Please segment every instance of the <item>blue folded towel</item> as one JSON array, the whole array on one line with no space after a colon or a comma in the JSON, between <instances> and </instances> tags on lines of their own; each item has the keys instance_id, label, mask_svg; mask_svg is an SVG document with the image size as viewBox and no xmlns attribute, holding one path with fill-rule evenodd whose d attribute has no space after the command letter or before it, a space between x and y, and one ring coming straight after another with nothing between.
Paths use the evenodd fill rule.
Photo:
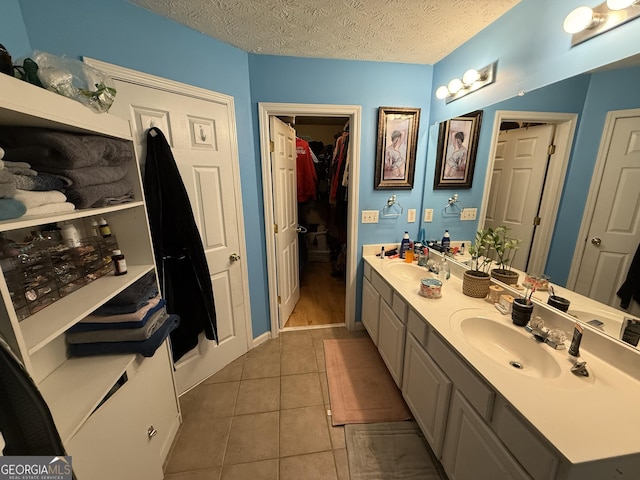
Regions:
<instances>
[{"instance_id":1,"label":"blue folded towel","mask_svg":"<svg viewBox=\"0 0 640 480\"><path fill-rule=\"evenodd\" d=\"M77 323L70 328L67 332L73 333L103 330L124 329L134 329L144 327L148 320L158 311L166 306L166 301L162 298L157 305L150 309L140 321L124 322L113 322L109 323L105 322L81 322Z\"/></svg>"},{"instance_id":2,"label":"blue folded towel","mask_svg":"<svg viewBox=\"0 0 640 480\"><path fill-rule=\"evenodd\" d=\"M26 213L27 209L25 205L21 202L13 198L0 198L0 220L6 220L18 218L22 216Z\"/></svg>"}]
</instances>

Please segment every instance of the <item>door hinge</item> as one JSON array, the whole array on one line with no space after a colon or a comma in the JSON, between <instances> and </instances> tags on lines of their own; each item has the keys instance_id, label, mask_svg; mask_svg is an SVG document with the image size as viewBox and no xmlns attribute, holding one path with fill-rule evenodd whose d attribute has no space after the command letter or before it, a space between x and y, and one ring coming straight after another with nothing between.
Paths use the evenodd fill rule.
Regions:
<instances>
[{"instance_id":1,"label":"door hinge","mask_svg":"<svg viewBox=\"0 0 640 480\"><path fill-rule=\"evenodd\" d=\"M539 226L541 221L541 218L537 216L535 218L534 216L533 225L535 226Z\"/></svg>"},{"instance_id":2,"label":"door hinge","mask_svg":"<svg viewBox=\"0 0 640 480\"><path fill-rule=\"evenodd\" d=\"M277 298L277 302L280 306L281 302L281 297L279 294Z\"/></svg>"},{"instance_id":3,"label":"door hinge","mask_svg":"<svg viewBox=\"0 0 640 480\"><path fill-rule=\"evenodd\" d=\"M270 141L269 148L270 146L270 151L272 154L275 150L275 145L273 141Z\"/></svg>"},{"instance_id":4,"label":"door hinge","mask_svg":"<svg viewBox=\"0 0 640 480\"><path fill-rule=\"evenodd\" d=\"M274 233L277 234L279 233L278 224L275 224L274 222Z\"/></svg>"},{"instance_id":5,"label":"door hinge","mask_svg":"<svg viewBox=\"0 0 640 480\"><path fill-rule=\"evenodd\" d=\"M556 146L553 144L552 144L548 146L548 155L550 155L554 154L556 150Z\"/></svg>"}]
</instances>

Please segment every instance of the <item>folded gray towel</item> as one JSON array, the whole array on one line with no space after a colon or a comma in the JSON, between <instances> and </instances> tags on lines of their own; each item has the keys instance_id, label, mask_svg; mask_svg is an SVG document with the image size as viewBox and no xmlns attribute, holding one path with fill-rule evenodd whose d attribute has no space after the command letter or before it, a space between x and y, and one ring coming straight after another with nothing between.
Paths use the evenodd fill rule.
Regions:
<instances>
[{"instance_id":1,"label":"folded gray towel","mask_svg":"<svg viewBox=\"0 0 640 480\"><path fill-rule=\"evenodd\" d=\"M63 190L69 185L59 176L45 173L41 173L36 176L14 175L14 182L17 188L23 190L36 191Z\"/></svg>"},{"instance_id":2,"label":"folded gray towel","mask_svg":"<svg viewBox=\"0 0 640 480\"><path fill-rule=\"evenodd\" d=\"M16 191L16 185L13 183L0 183L0 198L11 198L15 197Z\"/></svg>"},{"instance_id":3,"label":"folded gray towel","mask_svg":"<svg viewBox=\"0 0 640 480\"><path fill-rule=\"evenodd\" d=\"M32 153L41 153L27 160L36 171L39 165L53 165L59 168L79 168L93 166L108 166L123 165L134 159L134 153L130 143L122 140L95 135L86 135L41 128L27 127L3 127L0 131L0 142L5 150L5 159L13 161L25 161L24 153L26 149Z\"/></svg>"},{"instance_id":4,"label":"folded gray towel","mask_svg":"<svg viewBox=\"0 0 640 480\"><path fill-rule=\"evenodd\" d=\"M105 199L115 197L119 197L125 195L132 195L132 185L128 180L123 179L119 181L106 184L67 189L65 192L69 202L73 203L78 209L94 207L100 207L105 205Z\"/></svg>"},{"instance_id":5,"label":"folded gray towel","mask_svg":"<svg viewBox=\"0 0 640 480\"><path fill-rule=\"evenodd\" d=\"M68 169L60 168L53 166L48 166L41 165L38 170L40 172L54 174L63 176L71 181L72 188L78 188L88 186L111 183L121 180L126 176L128 169L128 165L90 167Z\"/></svg>"},{"instance_id":6,"label":"folded gray towel","mask_svg":"<svg viewBox=\"0 0 640 480\"><path fill-rule=\"evenodd\" d=\"M14 182L14 175L10 172L3 168L0 168L0 184L13 184Z\"/></svg>"},{"instance_id":7,"label":"folded gray towel","mask_svg":"<svg viewBox=\"0 0 640 480\"><path fill-rule=\"evenodd\" d=\"M0 160L0 166L5 167L14 167L19 168L17 167L24 168L31 168L30 164L26 162L17 162L5 160Z\"/></svg>"}]
</instances>

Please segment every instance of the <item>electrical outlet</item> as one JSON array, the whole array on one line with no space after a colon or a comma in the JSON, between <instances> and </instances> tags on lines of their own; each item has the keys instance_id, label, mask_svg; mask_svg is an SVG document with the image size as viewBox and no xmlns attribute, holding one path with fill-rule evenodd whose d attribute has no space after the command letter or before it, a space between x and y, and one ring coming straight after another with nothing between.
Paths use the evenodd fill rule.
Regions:
<instances>
[{"instance_id":1,"label":"electrical outlet","mask_svg":"<svg viewBox=\"0 0 640 480\"><path fill-rule=\"evenodd\" d=\"M365 224L378 223L379 214L378 210L362 210L362 216L361 223Z\"/></svg>"},{"instance_id":2,"label":"electrical outlet","mask_svg":"<svg viewBox=\"0 0 640 480\"><path fill-rule=\"evenodd\" d=\"M425 209L424 212L424 222L432 222L433 220L433 209Z\"/></svg>"},{"instance_id":3,"label":"electrical outlet","mask_svg":"<svg viewBox=\"0 0 640 480\"><path fill-rule=\"evenodd\" d=\"M408 209L407 214L407 222L410 223L414 223L416 220L416 209Z\"/></svg>"},{"instance_id":4,"label":"electrical outlet","mask_svg":"<svg viewBox=\"0 0 640 480\"><path fill-rule=\"evenodd\" d=\"M460 219L461 221L465 221L476 220L477 212L477 208L464 208L461 213L460 215Z\"/></svg>"}]
</instances>

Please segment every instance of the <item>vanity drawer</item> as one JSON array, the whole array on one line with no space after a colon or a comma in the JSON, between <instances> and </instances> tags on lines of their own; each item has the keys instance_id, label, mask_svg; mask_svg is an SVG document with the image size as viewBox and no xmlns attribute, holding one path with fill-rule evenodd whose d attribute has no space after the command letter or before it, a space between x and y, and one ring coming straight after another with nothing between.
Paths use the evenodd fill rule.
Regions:
<instances>
[{"instance_id":1,"label":"vanity drawer","mask_svg":"<svg viewBox=\"0 0 640 480\"><path fill-rule=\"evenodd\" d=\"M380 275L376 272L372 271L371 283L388 305L392 305L392 289Z\"/></svg>"},{"instance_id":2,"label":"vanity drawer","mask_svg":"<svg viewBox=\"0 0 640 480\"><path fill-rule=\"evenodd\" d=\"M427 349L427 341L429 333L429 327L425 321L412 309L409 309L408 313L407 324L407 330L416 338L423 348Z\"/></svg>"},{"instance_id":3,"label":"vanity drawer","mask_svg":"<svg viewBox=\"0 0 640 480\"><path fill-rule=\"evenodd\" d=\"M500 396L496 401L491 424L495 433L534 480L551 480L555 478L558 462L558 458L553 450L515 409Z\"/></svg>"},{"instance_id":4,"label":"vanity drawer","mask_svg":"<svg viewBox=\"0 0 640 480\"><path fill-rule=\"evenodd\" d=\"M403 298L394 291L393 293L392 308L393 311L400 321L405 325L407 321L407 305Z\"/></svg>"},{"instance_id":5,"label":"vanity drawer","mask_svg":"<svg viewBox=\"0 0 640 480\"><path fill-rule=\"evenodd\" d=\"M438 335L432 333L427 340L427 350L445 373L453 382L457 389L461 391L469 402L485 420L490 421L495 394L492 389L455 354Z\"/></svg>"}]
</instances>

